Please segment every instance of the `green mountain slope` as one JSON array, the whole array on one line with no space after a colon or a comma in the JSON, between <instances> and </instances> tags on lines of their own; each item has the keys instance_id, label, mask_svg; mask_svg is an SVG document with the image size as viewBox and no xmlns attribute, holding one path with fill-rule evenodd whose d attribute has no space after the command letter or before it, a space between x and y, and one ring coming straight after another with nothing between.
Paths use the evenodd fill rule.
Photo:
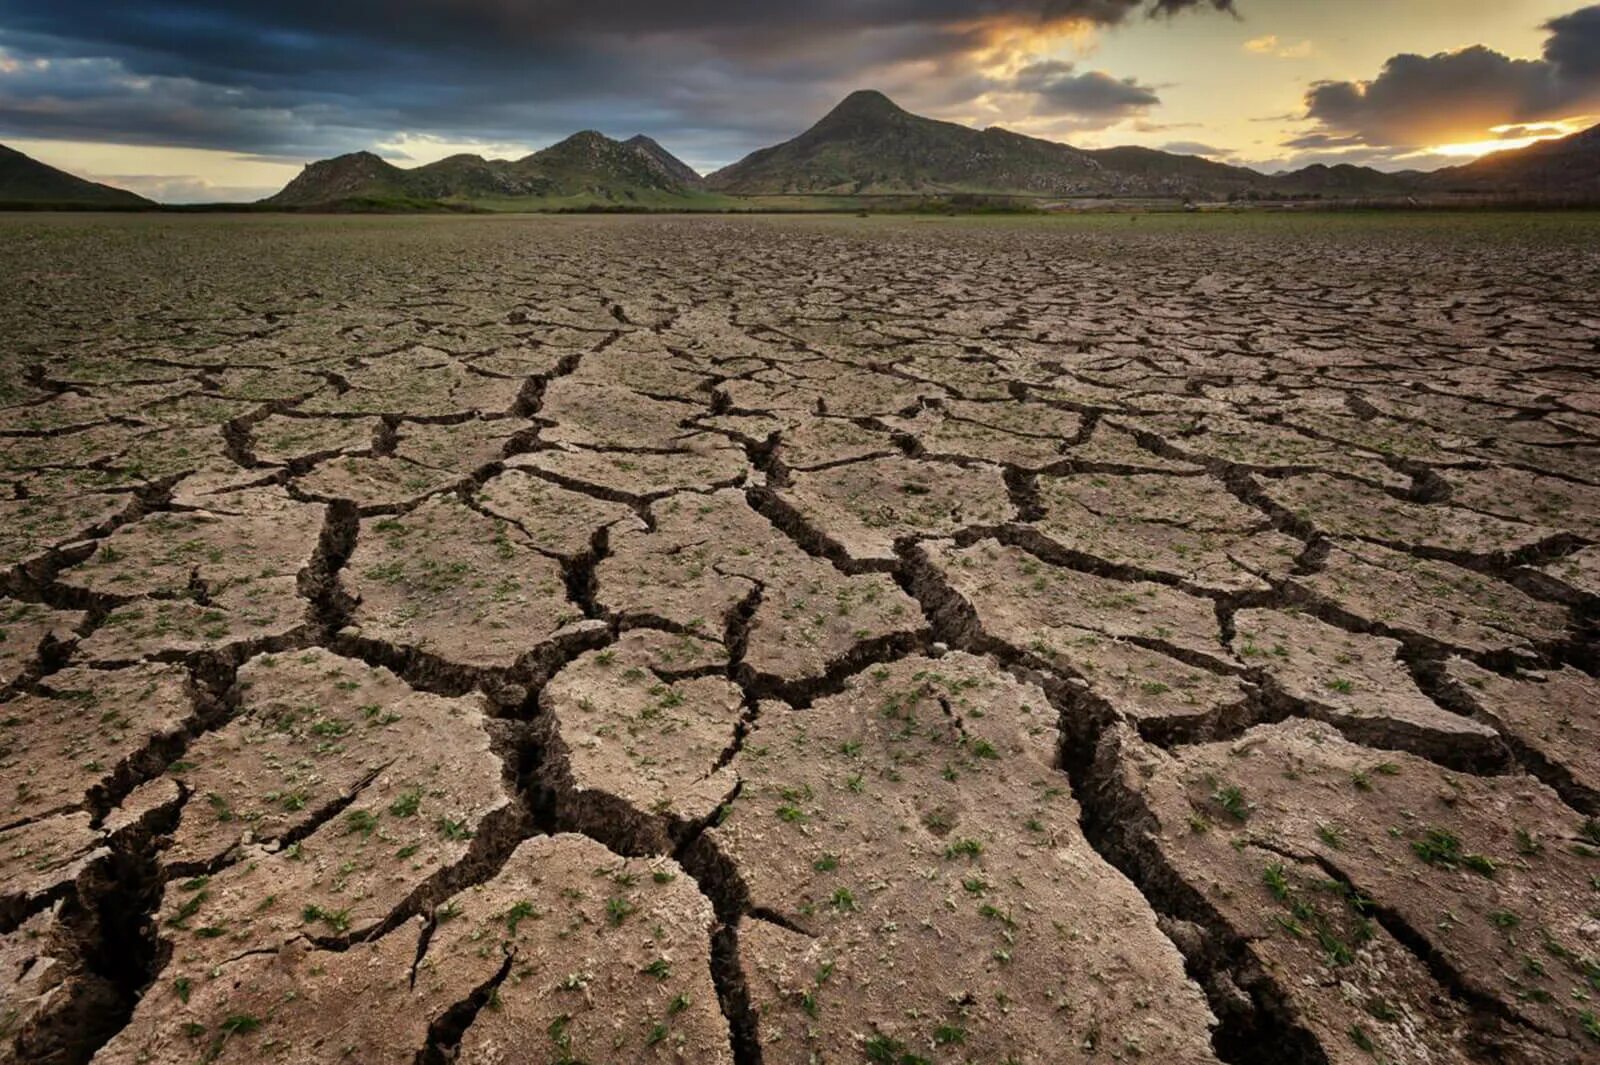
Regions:
<instances>
[{"instance_id":1,"label":"green mountain slope","mask_svg":"<svg viewBox=\"0 0 1600 1065\"><path fill-rule=\"evenodd\" d=\"M809 130L782 144L756 152L706 178L707 188L731 194L818 193L846 194L979 192L1063 195L1094 190L1103 178L1101 165L1087 154L1069 146L996 129L979 131L958 124L929 119L906 112L881 93L861 90L852 94Z\"/></svg>"},{"instance_id":2,"label":"green mountain slope","mask_svg":"<svg viewBox=\"0 0 1600 1065\"><path fill-rule=\"evenodd\" d=\"M43 205L126 207L153 206L152 201L128 191L85 180L40 162L0 144L0 203Z\"/></svg>"}]
</instances>

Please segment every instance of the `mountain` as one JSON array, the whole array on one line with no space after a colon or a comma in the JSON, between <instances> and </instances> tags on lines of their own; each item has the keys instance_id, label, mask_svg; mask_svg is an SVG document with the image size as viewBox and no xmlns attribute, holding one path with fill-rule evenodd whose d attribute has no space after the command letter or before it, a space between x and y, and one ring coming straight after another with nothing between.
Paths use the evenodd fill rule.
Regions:
<instances>
[{"instance_id":1,"label":"mountain","mask_svg":"<svg viewBox=\"0 0 1600 1065\"><path fill-rule=\"evenodd\" d=\"M1063 195L1092 191L1104 184L1103 166L1088 154L1060 143L1031 138L996 128L981 131L957 124L929 119L906 112L880 92L860 91L853 93L807 131L790 141L758 151L706 178L711 190L738 195L785 193L931 193L970 192Z\"/></svg>"},{"instance_id":2,"label":"mountain","mask_svg":"<svg viewBox=\"0 0 1600 1065\"><path fill-rule=\"evenodd\" d=\"M659 204L688 193L699 185L699 176L654 141L641 137L623 143L593 131L584 131L519 160L490 160L470 154L460 154L415 168L400 168L369 152L357 152L310 164L279 193L261 202L266 205L284 207L318 207L346 205L362 201L434 201L571 200L617 204L644 203Z\"/></svg>"},{"instance_id":3,"label":"mountain","mask_svg":"<svg viewBox=\"0 0 1600 1065\"><path fill-rule=\"evenodd\" d=\"M152 201L128 191L85 180L40 162L0 144L0 203L74 206L133 207L154 206Z\"/></svg>"},{"instance_id":4,"label":"mountain","mask_svg":"<svg viewBox=\"0 0 1600 1065\"><path fill-rule=\"evenodd\" d=\"M1586 196L1600 196L1600 124L1586 130L1558 139L1541 141L1523 148L1492 153L1465 165L1446 168L1425 176L1426 183L1438 191L1451 191Z\"/></svg>"}]
</instances>

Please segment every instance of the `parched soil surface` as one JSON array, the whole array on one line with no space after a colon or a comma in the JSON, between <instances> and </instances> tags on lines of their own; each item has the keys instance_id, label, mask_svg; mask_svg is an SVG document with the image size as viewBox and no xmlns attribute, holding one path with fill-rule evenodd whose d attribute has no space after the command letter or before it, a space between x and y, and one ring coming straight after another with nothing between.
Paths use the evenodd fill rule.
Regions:
<instances>
[{"instance_id":1,"label":"parched soil surface","mask_svg":"<svg viewBox=\"0 0 1600 1065\"><path fill-rule=\"evenodd\" d=\"M1600 1060L1600 231L1592 218L1518 217L1003 220L14 218L0 221L0 1039L0 1065L439 1064L1082 1065L1573 1065Z\"/></svg>"}]
</instances>

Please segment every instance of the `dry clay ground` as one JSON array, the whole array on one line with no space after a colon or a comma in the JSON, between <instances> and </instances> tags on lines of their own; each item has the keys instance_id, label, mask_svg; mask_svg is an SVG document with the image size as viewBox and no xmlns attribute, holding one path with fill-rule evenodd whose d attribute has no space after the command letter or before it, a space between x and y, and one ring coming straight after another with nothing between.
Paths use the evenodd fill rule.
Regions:
<instances>
[{"instance_id":1,"label":"dry clay ground","mask_svg":"<svg viewBox=\"0 0 1600 1065\"><path fill-rule=\"evenodd\" d=\"M36 1063L985 1063L1569 1063L1600 1060L1600 311L1594 219L1516 218L1027 221L10 219L0 265L0 1061Z\"/></svg>"}]
</instances>

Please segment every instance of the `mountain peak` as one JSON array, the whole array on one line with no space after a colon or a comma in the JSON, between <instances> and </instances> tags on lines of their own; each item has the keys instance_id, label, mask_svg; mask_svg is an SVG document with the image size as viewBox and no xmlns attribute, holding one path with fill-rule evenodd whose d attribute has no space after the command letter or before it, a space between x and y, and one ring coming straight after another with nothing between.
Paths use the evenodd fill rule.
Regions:
<instances>
[{"instance_id":1,"label":"mountain peak","mask_svg":"<svg viewBox=\"0 0 1600 1065\"><path fill-rule=\"evenodd\" d=\"M610 145L616 143L610 138L594 129L585 129L572 134L551 147L558 148L565 146L577 147Z\"/></svg>"},{"instance_id":2,"label":"mountain peak","mask_svg":"<svg viewBox=\"0 0 1600 1065\"><path fill-rule=\"evenodd\" d=\"M832 119L865 120L884 120L908 114L885 94L876 90L865 89L851 92L821 121L825 123Z\"/></svg>"}]
</instances>

